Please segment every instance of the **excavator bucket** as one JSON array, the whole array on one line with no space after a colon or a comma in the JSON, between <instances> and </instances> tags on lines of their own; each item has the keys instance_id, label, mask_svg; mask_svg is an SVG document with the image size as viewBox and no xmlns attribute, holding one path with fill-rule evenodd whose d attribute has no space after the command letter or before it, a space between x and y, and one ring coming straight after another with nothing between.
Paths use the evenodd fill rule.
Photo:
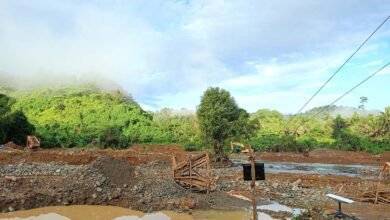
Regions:
<instances>
[{"instance_id":1,"label":"excavator bucket","mask_svg":"<svg viewBox=\"0 0 390 220\"><path fill-rule=\"evenodd\" d=\"M34 149L40 147L40 143L37 137L35 136L27 136L27 147L30 149Z\"/></svg>"}]
</instances>

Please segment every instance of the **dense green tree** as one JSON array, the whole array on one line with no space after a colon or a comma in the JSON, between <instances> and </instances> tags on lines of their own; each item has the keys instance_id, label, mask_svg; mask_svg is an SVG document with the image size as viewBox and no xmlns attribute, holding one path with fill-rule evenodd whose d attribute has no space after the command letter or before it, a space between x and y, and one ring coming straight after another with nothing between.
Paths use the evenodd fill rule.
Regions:
<instances>
[{"instance_id":1,"label":"dense green tree","mask_svg":"<svg viewBox=\"0 0 390 220\"><path fill-rule=\"evenodd\" d=\"M26 140L26 136L32 134L35 130L34 126L30 124L27 118L23 112L18 110L13 112L11 110L12 105L15 103L15 100L3 94L0 94L0 143L4 143L10 141L12 141L17 144L24 144Z\"/></svg>"},{"instance_id":2,"label":"dense green tree","mask_svg":"<svg viewBox=\"0 0 390 220\"><path fill-rule=\"evenodd\" d=\"M381 115L379 117L379 122L381 126L381 132L383 136L389 138L390 140L390 107L386 107L384 112L381 112Z\"/></svg>"},{"instance_id":3,"label":"dense green tree","mask_svg":"<svg viewBox=\"0 0 390 220\"><path fill-rule=\"evenodd\" d=\"M10 112L11 108L11 98L5 95L0 93L0 144L5 142L6 140L5 121L4 121L6 114Z\"/></svg>"},{"instance_id":4,"label":"dense green tree","mask_svg":"<svg viewBox=\"0 0 390 220\"><path fill-rule=\"evenodd\" d=\"M341 136L345 131L345 130L348 126L347 122L339 115L337 115L337 116L333 121L333 128L332 137L336 139L340 138Z\"/></svg>"},{"instance_id":5,"label":"dense green tree","mask_svg":"<svg viewBox=\"0 0 390 220\"><path fill-rule=\"evenodd\" d=\"M275 110L264 109L260 109L255 113L251 115L251 119L255 119L259 121L259 129L257 130L259 135L276 134L274 135L279 134L282 129L284 124L285 124L283 116L281 113Z\"/></svg>"},{"instance_id":6,"label":"dense green tree","mask_svg":"<svg viewBox=\"0 0 390 220\"><path fill-rule=\"evenodd\" d=\"M11 111L11 107L15 100L6 95L0 93L0 118L6 117L4 116Z\"/></svg>"},{"instance_id":7,"label":"dense green tree","mask_svg":"<svg viewBox=\"0 0 390 220\"><path fill-rule=\"evenodd\" d=\"M204 93L201 99L201 102L197 109L197 115L199 122L200 128L207 139L213 143L213 147L215 154L215 160L218 162L223 161L228 158L224 151L224 141L230 137L236 137L248 135L250 129L249 127L249 114L244 110L238 107L238 105L228 91L215 87L209 87Z\"/></svg>"},{"instance_id":8,"label":"dense green tree","mask_svg":"<svg viewBox=\"0 0 390 220\"><path fill-rule=\"evenodd\" d=\"M6 142L11 141L19 145L23 145L26 143L26 139L27 135L31 135L35 132L35 127L31 124L30 123L24 113L20 111L15 111L7 116L4 121L4 124L5 128L4 128L6 136Z\"/></svg>"}]
</instances>

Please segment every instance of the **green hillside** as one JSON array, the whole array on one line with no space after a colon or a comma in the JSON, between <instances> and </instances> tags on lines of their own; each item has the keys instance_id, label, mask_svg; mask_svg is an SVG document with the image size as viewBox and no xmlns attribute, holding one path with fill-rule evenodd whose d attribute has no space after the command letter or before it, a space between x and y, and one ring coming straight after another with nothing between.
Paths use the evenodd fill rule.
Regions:
<instances>
[{"instance_id":1,"label":"green hillside","mask_svg":"<svg viewBox=\"0 0 390 220\"><path fill-rule=\"evenodd\" d=\"M178 126L169 129L172 120L165 122L162 120L158 123L153 120L153 114L145 111L129 96L122 93L119 90L111 93L105 92L92 86L86 87L71 87L53 90L48 89L19 93L12 93L17 100L11 109L23 111L30 122L36 129L35 134L41 138L43 146L50 147L80 147L88 145L96 145L106 147L110 146L117 147L126 147L132 143L161 143L178 142L182 140L181 138L176 136L174 131ZM170 129L171 133L166 131Z\"/></svg>"},{"instance_id":2,"label":"green hillside","mask_svg":"<svg viewBox=\"0 0 390 220\"><path fill-rule=\"evenodd\" d=\"M107 92L91 85L73 87L64 87L53 89L20 90L7 87L0 88L0 93L7 94L2 96L0 110L0 143L11 141L20 144L24 144L26 135L33 133L40 138L43 147L84 147L88 146L125 148L134 143L155 143L159 144L172 143L181 144L189 150L209 148L212 144L199 129L198 119L194 112L187 110L176 110L165 108L157 112L146 112L130 96L120 91ZM324 147L348 150L364 150L378 153L390 149L390 106L378 115L360 115L356 112L350 117L333 116L329 114L325 114L318 118L311 118L312 114L322 108L320 107L295 117L289 124L290 116L286 116L276 110L262 109L250 115L253 130L245 136L229 135L224 144L227 149L230 141L240 141L246 144L250 144L258 150L269 151L302 151L319 147Z\"/></svg>"}]
</instances>

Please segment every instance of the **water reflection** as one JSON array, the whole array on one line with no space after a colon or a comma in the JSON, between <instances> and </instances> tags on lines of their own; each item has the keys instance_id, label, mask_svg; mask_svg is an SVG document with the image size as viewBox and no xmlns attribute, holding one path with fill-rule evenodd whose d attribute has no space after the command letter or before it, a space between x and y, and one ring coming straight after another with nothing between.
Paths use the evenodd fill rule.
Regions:
<instances>
[{"instance_id":1,"label":"water reflection","mask_svg":"<svg viewBox=\"0 0 390 220\"><path fill-rule=\"evenodd\" d=\"M335 175L339 175L353 177L358 177L370 179L371 178L376 178L376 173L378 173L380 168L376 166L364 165L354 165L334 164L312 163L304 163L282 162L265 162L265 169L267 173L277 174L280 173L303 174L319 174L328 175L326 174ZM241 165L248 162L244 160L232 159L236 166L235 169L242 169ZM371 175L375 172L375 176Z\"/></svg>"},{"instance_id":2,"label":"water reflection","mask_svg":"<svg viewBox=\"0 0 390 220\"><path fill-rule=\"evenodd\" d=\"M56 213L50 213L46 214L42 214L38 216L32 216L24 218L22 217L5 218L1 218L1 220L70 220L70 219L64 216L62 216Z\"/></svg>"},{"instance_id":3,"label":"water reflection","mask_svg":"<svg viewBox=\"0 0 390 220\"><path fill-rule=\"evenodd\" d=\"M191 215L166 211L156 213L146 214L138 211L134 211L129 209L111 206L97 206L78 205L74 206L65 206L47 207L22 211L18 211L11 213L4 213L0 214L0 220L87 220L91 219L96 220L210 220L228 220L232 219L237 220L244 220L251 219L252 214L250 209L242 210L217 210L213 209L205 210L195 210ZM271 220L273 219L269 214L262 212L266 210L276 212L283 211L292 213L292 217L300 213L303 209L296 209L276 203L268 205L257 206L258 214L258 219L265 220Z\"/></svg>"},{"instance_id":4,"label":"water reflection","mask_svg":"<svg viewBox=\"0 0 390 220\"><path fill-rule=\"evenodd\" d=\"M0 220L84 220L88 219L99 220L168 220L172 219L183 220L188 220L192 219L190 215L166 211L157 213L146 214L141 212L119 207L109 206L98 206L78 205L73 206L63 206L47 207L35 209L28 210L18 211L11 213L4 213L0 214Z\"/></svg>"},{"instance_id":5,"label":"water reflection","mask_svg":"<svg viewBox=\"0 0 390 220\"><path fill-rule=\"evenodd\" d=\"M289 207L275 202L275 203L270 204L266 205L257 206L257 210L267 210L275 212L288 212L292 214L293 216L297 216L301 214L304 210L305 209L295 208L291 208Z\"/></svg>"},{"instance_id":6,"label":"water reflection","mask_svg":"<svg viewBox=\"0 0 390 220\"><path fill-rule=\"evenodd\" d=\"M142 217L132 216L123 216L115 218L114 220L168 220L172 219L168 216L164 214L160 213L157 213L153 214L148 214Z\"/></svg>"}]
</instances>

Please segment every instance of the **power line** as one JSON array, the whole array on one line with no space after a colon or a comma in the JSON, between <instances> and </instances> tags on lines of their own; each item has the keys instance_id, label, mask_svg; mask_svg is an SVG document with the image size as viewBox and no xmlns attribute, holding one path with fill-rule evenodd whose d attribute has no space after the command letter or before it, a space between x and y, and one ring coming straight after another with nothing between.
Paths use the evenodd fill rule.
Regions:
<instances>
[{"instance_id":1,"label":"power line","mask_svg":"<svg viewBox=\"0 0 390 220\"><path fill-rule=\"evenodd\" d=\"M384 69L388 66L390 65L390 62L389 62L383 66L379 69L371 74L363 80L349 90L339 97L333 101L333 102L326 106L311 117L309 119L307 122L314 118L318 115L326 110L338 101L354 90L368 80L378 73ZM297 129L299 127L298 125ZM303 124L305 124L304 122Z\"/></svg>"},{"instance_id":2,"label":"power line","mask_svg":"<svg viewBox=\"0 0 390 220\"><path fill-rule=\"evenodd\" d=\"M368 41L387 21L390 17L389 15L366 39L349 57L331 76L313 95L311 97L299 110L298 112L294 114L284 126L285 127L304 109L318 93L322 90L337 73L344 67L347 63Z\"/></svg>"}]
</instances>

